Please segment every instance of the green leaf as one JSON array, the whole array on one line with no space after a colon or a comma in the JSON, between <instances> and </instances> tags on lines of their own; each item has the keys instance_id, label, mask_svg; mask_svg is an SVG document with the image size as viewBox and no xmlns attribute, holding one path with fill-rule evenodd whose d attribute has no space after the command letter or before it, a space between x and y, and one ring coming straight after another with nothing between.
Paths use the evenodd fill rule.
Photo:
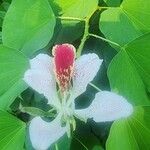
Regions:
<instances>
[{"instance_id":1,"label":"green leaf","mask_svg":"<svg viewBox=\"0 0 150 150\"><path fill-rule=\"evenodd\" d=\"M92 134L82 135L82 136L78 138L74 137L72 141L71 148L71 150L77 150L75 149L81 150L85 149L86 150L103 150L101 144L95 136L91 133Z\"/></svg>"},{"instance_id":2,"label":"green leaf","mask_svg":"<svg viewBox=\"0 0 150 150\"><path fill-rule=\"evenodd\" d=\"M67 134L64 135L64 136L59 139L56 143L52 144L52 146L49 146L51 147L47 150L56 150L55 146L57 145L58 149L59 150L61 150L63 148L65 150L70 150L71 138L68 138Z\"/></svg>"},{"instance_id":3,"label":"green leaf","mask_svg":"<svg viewBox=\"0 0 150 150\"><path fill-rule=\"evenodd\" d=\"M49 2L51 5L55 13L55 15L63 17L67 17L65 19L61 19L61 25L57 26L56 30L58 30L58 33L55 41L57 42L55 43L71 43L81 37L84 31L84 21L80 21L88 16L91 16L97 8L98 4L98 0L86 0L88 1L82 0L68 0L70 1L62 0L49 0ZM73 18L77 18L80 20L73 20ZM78 11L74 11L77 9L78 9ZM76 34L71 34L74 33Z\"/></svg>"},{"instance_id":4,"label":"green leaf","mask_svg":"<svg viewBox=\"0 0 150 150\"><path fill-rule=\"evenodd\" d=\"M55 117L56 115L54 113L45 111L41 109L34 107L24 107L20 106L20 110L21 112L30 114L32 116L37 117L35 116L46 117Z\"/></svg>"},{"instance_id":5,"label":"green leaf","mask_svg":"<svg viewBox=\"0 0 150 150\"><path fill-rule=\"evenodd\" d=\"M142 1L144 0L124 0L122 4L122 8L124 12L137 26L142 32L147 32L147 29L149 32L150 28L150 20L146 18L148 18L150 14L149 4L150 6L150 1L148 0Z\"/></svg>"},{"instance_id":6,"label":"green leaf","mask_svg":"<svg viewBox=\"0 0 150 150\"><path fill-rule=\"evenodd\" d=\"M140 74L148 89L150 90L150 41L149 43L150 39L150 33L145 35L144 35L125 46L125 50L126 50L130 58L136 67Z\"/></svg>"},{"instance_id":7,"label":"green leaf","mask_svg":"<svg viewBox=\"0 0 150 150\"><path fill-rule=\"evenodd\" d=\"M46 46L52 37L55 24L55 18L52 10L47 0L29 0L31 1L23 0L13 0L6 14L3 25L2 36L3 41L4 45L5 45L14 49L16 49L20 50L25 54L29 56L30 56L36 51Z\"/></svg>"},{"instance_id":8,"label":"green leaf","mask_svg":"<svg viewBox=\"0 0 150 150\"><path fill-rule=\"evenodd\" d=\"M119 6L121 4L122 0L104 0L105 3L109 6Z\"/></svg>"},{"instance_id":9,"label":"green leaf","mask_svg":"<svg viewBox=\"0 0 150 150\"><path fill-rule=\"evenodd\" d=\"M147 104L149 103L145 89L144 85L134 65L130 59L126 51L122 50L114 57L108 69L108 75L110 83L112 89L125 97L126 97L128 101L129 101L134 105L140 105Z\"/></svg>"},{"instance_id":10,"label":"green leaf","mask_svg":"<svg viewBox=\"0 0 150 150\"><path fill-rule=\"evenodd\" d=\"M71 144L71 150L96 150L97 147L97 150L102 150L102 147L100 142L97 136L94 136L96 135L92 133L92 129L89 123L89 122L86 124L78 120L76 120L77 126L75 132L74 131L73 136Z\"/></svg>"},{"instance_id":11,"label":"green leaf","mask_svg":"<svg viewBox=\"0 0 150 150\"><path fill-rule=\"evenodd\" d=\"M29 68L28 59L20 52L6 47L2 45L0 45L0 71L1 69L0 76L0 108L3 109L7 109L8 107L13 101L22 91L26 89L26 86L22 79L25 71Z\"/></svg>"},{"instance_id":12,"label":"green leaf","mask_svg":"<svg viewBox=\"0 0 150 150\"><path fill-rule=\"evenodd\" d=\"M56 11L58 11L58 8L60 8L59 15L62 15L64 17L69 17L82 18L82 19L92 14L93 14L93 13L97 8L98 4L98 0L71 0L68 1L64 0L54 0L53 3L55 4L55 8L57 7Z\"/></svg>"},{"instance_id":13,"label":"green leaf","mask_svg":"<svg viewBox=\"0 0 150 150\"><path fill-rule=\"evenodd\" d=\"M0 146L1 150L13 150L11 149L19 150L23 149L25 138L25 130L26 126L25 123L24 123L15 117L6 112L0 110Z\"/></svg>"},{"instance_id":14,"label":"green leaf","mask_svg":"<svg viewBox=\"0 0 150 150\"><path fill-rule=\"evenodd\" d=\"M149 150L150 144L149 140L150 138L150 106L146 106L142 107L136 107L132 116L126 119L118 120L120 121L115 121L112 126L110 132L110 134L107 141L106 148L108 150Z\"/></svg>"},{"instance_id":15,"label":"green leaf","mask_svg":"<svg viewBox=\"0 0 150 150\"><path fill-rule=\"evenodd\" d=\"M101 16L99 24L99 28L108 39L113 41L121 45L122 46L128 43L145 33L149 31L150 31L150 21L148 18L150 13L149 4L150 6L150 1L148 0L145 1L141 0L132 0L124 0L120 7L114 8L110 8L102 13Z\"/></svg>"},{"instance_id":16,"label":"green leaf","mask_svg":"<svg viewBox=\"0 0 150 150\"><path fill-rule=\"evenodd\" d=\"M80 37L82 36L84 29L84 22L75 21L61 20L61 26L57 26L57 36L55 41L57 42L55 43L71 43L76 40ZM76 33L77 34L72 34L72 33Z\"/></svg>"},{"instance_id":17,"label":"green leaf","mask_svg":"<svg viewBox=\"0 0 150 150\"><path fill-rule=\"evenodd\" d=\"M91 149L94 150L104 150L100 145L96 145Z\"/></svg>"}]
</instances>

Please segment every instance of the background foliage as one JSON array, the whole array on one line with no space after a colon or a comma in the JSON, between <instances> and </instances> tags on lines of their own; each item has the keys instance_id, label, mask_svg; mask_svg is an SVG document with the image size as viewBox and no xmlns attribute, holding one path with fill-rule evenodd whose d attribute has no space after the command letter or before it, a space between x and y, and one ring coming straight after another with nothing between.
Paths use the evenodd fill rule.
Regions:
<instances>
[{"instance_id":1,"label":"background foliage","mask_svg":"<svg viewBox=\"0 0 150 150\"><path fill-rule=\"evenodd\" d=\"M28 124L35 114L33 109L29 114L22 111L20 106L27 107L36 107L42 110L38 112L41 115L51 108L47 105L47 101L43 96L28 88L22 79L25 71L29 68L29 60L39 53L47 53L51 55L52 46L58 43L72 43L77 49L77 58L82 54L93 52L99 55L104 61L101 69L93 82L96 86L103 90L111 90L124 96L134 107L134 112L132 116L126 119L122 119L114 122L97 124L90 119L84 128L82 123L77 119L77 129L72 138L68 139L66 135L57 142L59 149L70 150L76 149L95 150L149 150L150 144L150 106L150 93L150 38L150 1L148 0L99 0L8 0L3 0L0 4L0 94L0 148L4 150L10 150L14 149L23 150L33 150L28 134ZM76 107L81 108L88 106L94 97L97 90L89 85L86 92L79 97L76 103ZM55 145L50 148L55 150Z\"/></svg>"}]
</instances>

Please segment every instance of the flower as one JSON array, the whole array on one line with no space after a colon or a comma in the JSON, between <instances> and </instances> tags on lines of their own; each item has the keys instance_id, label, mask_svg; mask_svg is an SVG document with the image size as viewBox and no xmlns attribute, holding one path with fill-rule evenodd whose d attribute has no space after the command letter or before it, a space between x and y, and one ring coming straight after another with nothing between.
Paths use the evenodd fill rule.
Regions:
<instances>
[{"instance_id":1,"label":"flower","mask_svg":"<svg viewBox=\"0 0 150 150\"><path fill-rule=\"evenodd\" d=\"M126 99L112 92L104 91L98 92L95 97L91 104L88 108L84 109L75 109L75 98L82 94L86 89L87 85L91 82L96 75L102 63L102 61L96 54L92 53L83 55L79 58L75 60L75 54L76 54L74 46L67 44L63 44L54 46L53 51L53 58L45 54L40 54L31 60L30 61L31 68L25 72L24 79L25 82L36 91L45 96L48 100L48 104L54 107L57 111L57 117L53 121L49 122L44 121L40 117L36 117L32 119L29 127L29 132L31 141L34 148L40 150L46 150L49 146L55 142L67 132L69 132L71 125L75 130L75 117L85 121L89 118L93 118L94 122L100 122L113 121L119 119L123 117L128 117L132 113L133 109L132 105L128 103ZM63 120L63 125L61 124Z\"/></svg>"}]
</instances>

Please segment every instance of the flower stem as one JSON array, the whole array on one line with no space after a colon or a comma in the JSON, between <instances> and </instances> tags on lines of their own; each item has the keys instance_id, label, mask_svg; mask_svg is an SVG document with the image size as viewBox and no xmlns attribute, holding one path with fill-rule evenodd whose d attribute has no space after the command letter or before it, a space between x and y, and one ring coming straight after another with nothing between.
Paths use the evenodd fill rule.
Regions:
<instances>
[{"instance_id":1,"label":"flower stem","mask_svg":"<svg viewBox=\"0 0 150 150\"><path fill-rule=\"evenodd\" d=\"M119 8L117 7L112 7L102 6L98 6L97 9L99 10L112 8Z\"/></svg>"},{"instance_id":2,"label":"flower stem","mask_svg":"<svg viewBox=\"0 0 150 150\"><path fill-rule=\"evenodd\" d=\"M97 90L97 91L101 92L101 89L97 87L97 86L92 83L90 83L88 84Z\"/></svg>"},{"instance_id":3,"label":"flower stem","mask_svg":"<svg viewBox=\"0 0 150 150\"><path fill-rule=\"evenodd\" d=\"M59 150L57 143L55 145L55 150Z\"/></svg>"},{"instance_id":4,"label":"flower stem","mask_svg":"<svg viewBox=\"0 0 150 150\"><path fill-rule=\"evenodd\" d=\"M102 40L109 43L114 45L120 48L122 47L117 43L102 37L94 34L89 33L89 36L91 36Z\"/></svg>"},{"instance_id":5,"label":"flower stem","mask_svg":"<svg viewBox=\"0 0 150 150\"><path fill-rule=\"evenodd\" d=\"M77 58L80 57L81 54L85 43L87 39L89 31L89 21L86 21L85 24L84 34L78 49L77 52Z\"/></svg>"},{"instance_id":6,"label":"flower stem","mask_svg":"<svg viewBox=\"0 0 150 150\"><path fill-rule=\"evenodd\" d=\"M67 20L80 21L85 21L85 19L73 17L67 17L59 16L56 18L63 20Z\"/></svg>"},{"instance_id":7,"label":"flower stem","mask_svg":"<svg viewBox=\"0 0 150 150\"><path fill-rule=\"evenodd\" d=\"M79 138L74 137L76 141L77 141L87 150L89 149L78 139Z\"/></svg>"},{"instance_id":8,"label":"flower stem","mask_svg":"<svg viewBox=\"0 0 150 150\"><path fill-rule=\"evenodd\" d=\"M85 25L83 37L77 51L77 58L80 57L81 54L84 47L86 41L89 35L89 29L90 19L92 16L97 10L96 8L90 15L85 18Z\"/></svg>"}]
</instances>

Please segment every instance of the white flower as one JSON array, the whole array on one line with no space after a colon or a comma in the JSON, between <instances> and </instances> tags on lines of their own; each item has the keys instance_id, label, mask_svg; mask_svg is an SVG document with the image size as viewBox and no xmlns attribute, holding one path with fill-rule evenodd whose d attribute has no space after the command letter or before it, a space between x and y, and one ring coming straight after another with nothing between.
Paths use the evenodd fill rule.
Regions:
<instances>
[{"instance_id":1,"label":"white flower","mask_svg":"<svg viewBox=\"0 0 150 150\"><path fill-rule=\"evenodd\" d=\"M91 117L96 122L100 122L113 121L128 116L132 113L133 109L132 105L128 103L126 99L112 92L104 91L97 93L94 100L88 108L79 110L75 108L74 99L86 91L87 86L93 79L96 75L100 67L102 62L97 55L93 53L84 55L79 58L75 61L75 49L72 45L66 44L62 45L56 45L53 49L53 58L45 54L40 54L31 60L30 61L31 68L26 71L24 78L25 81L28 85L41 94L43 94L48 100L48 104L54 107L57 111L57 117L53 121L49 122L44 121L39 117L35 117L31 122L29 128L30 137L33 147L38 150L46 150L49 146L55 142L67 132L70 128L70 124L74 125L75 119L73 118L77 117L82 120L86 120ZM65 126L62 126L62 119L65 124ZM58 84L59 89L58 89L56 84Z\"/></svg>"}]
</instances>

